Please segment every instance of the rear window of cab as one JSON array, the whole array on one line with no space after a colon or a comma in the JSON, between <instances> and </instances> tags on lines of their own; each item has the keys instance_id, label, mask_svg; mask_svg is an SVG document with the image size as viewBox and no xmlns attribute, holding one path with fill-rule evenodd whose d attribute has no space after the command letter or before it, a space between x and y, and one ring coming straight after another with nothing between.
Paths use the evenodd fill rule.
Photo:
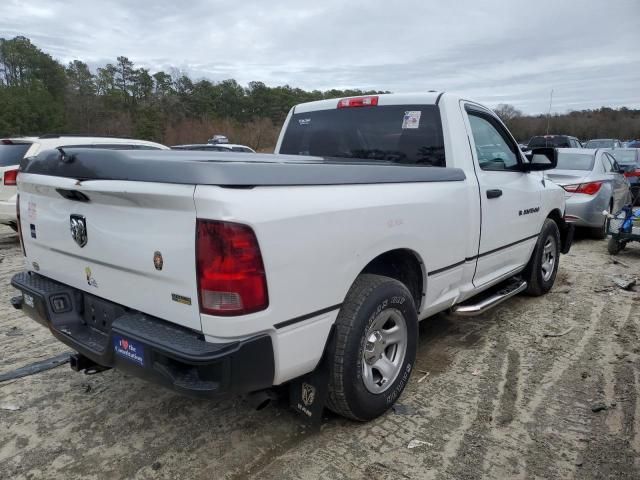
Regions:
<instances>
[{"instance_id":1,"label":"rear window of cab","mask_svg":"<svg viewBox=\"0 0 640 480\"><path fill-rule=\"evenodd\" d=\"M446 167L443 133L439 109L434 105L391 105L387 106L372 106L332 109L293 114L286 129L279 153L285 154L319 156L327 158L346 159L350 162L401 164L441 167Z\"/></svg>"}]
</instances>

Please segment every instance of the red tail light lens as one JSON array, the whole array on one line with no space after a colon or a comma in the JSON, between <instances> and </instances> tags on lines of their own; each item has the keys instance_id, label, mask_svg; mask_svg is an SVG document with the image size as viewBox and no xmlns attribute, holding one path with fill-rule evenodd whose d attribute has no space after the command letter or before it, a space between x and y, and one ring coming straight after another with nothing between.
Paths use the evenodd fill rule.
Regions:
<instances>
[{"instance_id":1,"label":"red tail light lens","mask_svg":"<svg viewBox=\"0 0 640 480\"><path fill-rule=\"evenodd\" d=\"M16 197L16 210L17 224L17 228L19 239L23 254L26 258L26 252L24 244L21 226L20 211L20 198L19 193Z\"/></svg>"},{"instance_id":2,"label":"red tail light lens","mask_svg":"<svg viewBox=\"0 0 640 480\"><path fill-rule=\"evenodd\" d=\"M268 306L268 296L265 272L257 239L252 229L245 225L227 222L203 220L197 220L196 257L200 309L202 313L223 316L230 316L246 314L262 310Z\"/></svg>"},{"instance_id":3,"label":"red tail light lens","mask_svg":"<svg viewBox=\"0 0 640 480\"><path fill-rule=\"evenodd\" d=\"M19 170L17 169L13 169L15 170L8 170L4 172L3 182L5 186L16 186L17 184L17 178Z\"/></svg>"},{"instance_id":4,"label":"red tail light lens","mask_svg":"<svg viewBox=\"0 0 640 480\"><path fill-rule=\"evenodd\" d=\"M574 193L580 193L589 195L593 195L597 193L600 189L603 182L592 182L583 184L566 185L562 187L567 191Z\"/></svg>"},{"instance_id":5,"label":"red tail light lens","mask_svg":"<svg viewBox=\"0 0 640 480\"><path fill-rule=\"evenodd\" d=\"M635 169L635 170L627 172L624 173L624 176L627 177L640 177L640 169Z\"/></svg>"},{"instance_id":6,"label":"red tail light lens","mask_svg":"<svg viewBox=\"0 0 640 480\"><path fill-rule=\"evenodd\" d=\"M379 97L377 96L366 96L362 97L358 97L342 99L338 102L337 108L367 107L368 106L377 106Z\"/></svg>"}]
</instances>

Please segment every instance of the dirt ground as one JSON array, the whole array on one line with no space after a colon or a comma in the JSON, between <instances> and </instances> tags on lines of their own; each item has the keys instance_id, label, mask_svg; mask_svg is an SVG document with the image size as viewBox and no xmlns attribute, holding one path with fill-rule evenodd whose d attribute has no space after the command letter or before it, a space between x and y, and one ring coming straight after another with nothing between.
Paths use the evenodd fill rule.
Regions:
<instances>
[{"instance_id":1,"label":"dirt ground","mask_svg":"<svg viewBox=\"0 0 640 480\"><path fill-rule=\"evenodd\" d=\"M21 379L0 383L0 478L73 478L313 479L440 479L517 478L640 479L640 292L624 291L612 284L612 275L629 274L640 277L640 244L631 245L617 257L626 265L612 263L604 242L578 238L570 254L562 258L558 278L552 293L540 298L517 297L482 316L471 319L438 316L421 324L417 367L397 409L368 424L357 424L329 414L320 431L312 430L284 405L275 405L254 412L244 398L216 403L186 398L113 370L91 376L75 373L65 365ZM15 237L8 229L0 229L0 374L67 351L44 329L10 307L10 276L21 269L22 260Z\"/></svg>"}]
</instances>

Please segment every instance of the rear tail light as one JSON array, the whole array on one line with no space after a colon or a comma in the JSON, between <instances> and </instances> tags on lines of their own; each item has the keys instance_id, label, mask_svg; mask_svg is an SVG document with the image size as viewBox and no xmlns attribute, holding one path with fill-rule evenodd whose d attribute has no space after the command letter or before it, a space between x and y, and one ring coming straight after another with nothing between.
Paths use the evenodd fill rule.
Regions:
<instances>
[{"instance_id":1,"label":"rear tail light","mask_svg":"<svg viewBox=\"0 0 640 480\"><path fill-rule=\"evenodd\" d=\"M3 181L4 185L7 186L16 186L17 184L17 178L19 170L17 169L13 169L15 170L8 170L4 172Z\"/></svg>"},{"instance_id":2,"label":"rear tail light","mask_svg":"<svg viewBox=\"0 0 640 480\"><path fill-rule=\"evenodd\" d=\"M625 172L624 175L626 177L640 177L640 169L634 169L636 170Z\"/></svg>"},{"instance_id":3,"label":"rear tail light","mask_svg":"<svg viewBox=\"0 0 640 480\"><path fill-rule=\"evenodd\" d=\"M337 108L365 107L370 106L377 106L379 97L377 96L365 96L361 97L358 97L342 99L338 102Z\"/></svg>"},{"instance_id":4,"label":"rear tail light","mask_svg":"<svg viewBox=\"0 0 640 480\"><path fill-rule=\"evenodd\" d=\"M265 309L268 305L268 296L265 272L257 239L252 229L245 225L227 222L203 220L197 220L196 257L199 299L201 312L214 315L229 316L247 314Z\"/></svg>"},{"instance_id":5,"label":"rear tail light","mask_svg":"<svg viewBox=\"0 0 640 480\"><path fill-rule=\"evenodd\" d=\"M19 193L16 197L16 208L17 226L17 230L21 247L22 248L23 256L27 257L26 256L26 252L24 244L21 226L20 211L20 198Z\"/></svg>"},{"instance_id":6,"label":"rear tail light","mask_svg":"<svg viewBox=\"0 0 640 480\"><path fill-rule=\"evenodd\" d=\"M590 183L567 185L563 186L564 190L569 192L576 193L580 193L589 195L593 195L597 193L600 189L603 182L590 182Z\"/></svg>"}]
</instances>

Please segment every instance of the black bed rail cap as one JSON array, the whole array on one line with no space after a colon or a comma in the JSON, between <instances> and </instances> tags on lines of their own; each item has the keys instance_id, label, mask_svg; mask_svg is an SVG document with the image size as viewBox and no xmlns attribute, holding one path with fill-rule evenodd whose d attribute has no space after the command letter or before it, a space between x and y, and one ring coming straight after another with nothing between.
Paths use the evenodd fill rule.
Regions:
<instances>
[{"instance_id":1,"label":"black bed rail cap","mask_svg":"<svg viewBox=\"0 0 640 480\"><path fill-rule=\"evenodd\" d=\"M241 186L345 185L350 184L407 183L465 181L464 170L456 168L435 167L384 163L365 163L361 161L290 155L167 150L137 150L127 151L117 150L76 148L66 147L63 154L57 150L46 150L36 156L23 159L20 166L20 172L69 178L81 181L112 180L151 182L194 185Z\"/></svg>"}]
</instances>

